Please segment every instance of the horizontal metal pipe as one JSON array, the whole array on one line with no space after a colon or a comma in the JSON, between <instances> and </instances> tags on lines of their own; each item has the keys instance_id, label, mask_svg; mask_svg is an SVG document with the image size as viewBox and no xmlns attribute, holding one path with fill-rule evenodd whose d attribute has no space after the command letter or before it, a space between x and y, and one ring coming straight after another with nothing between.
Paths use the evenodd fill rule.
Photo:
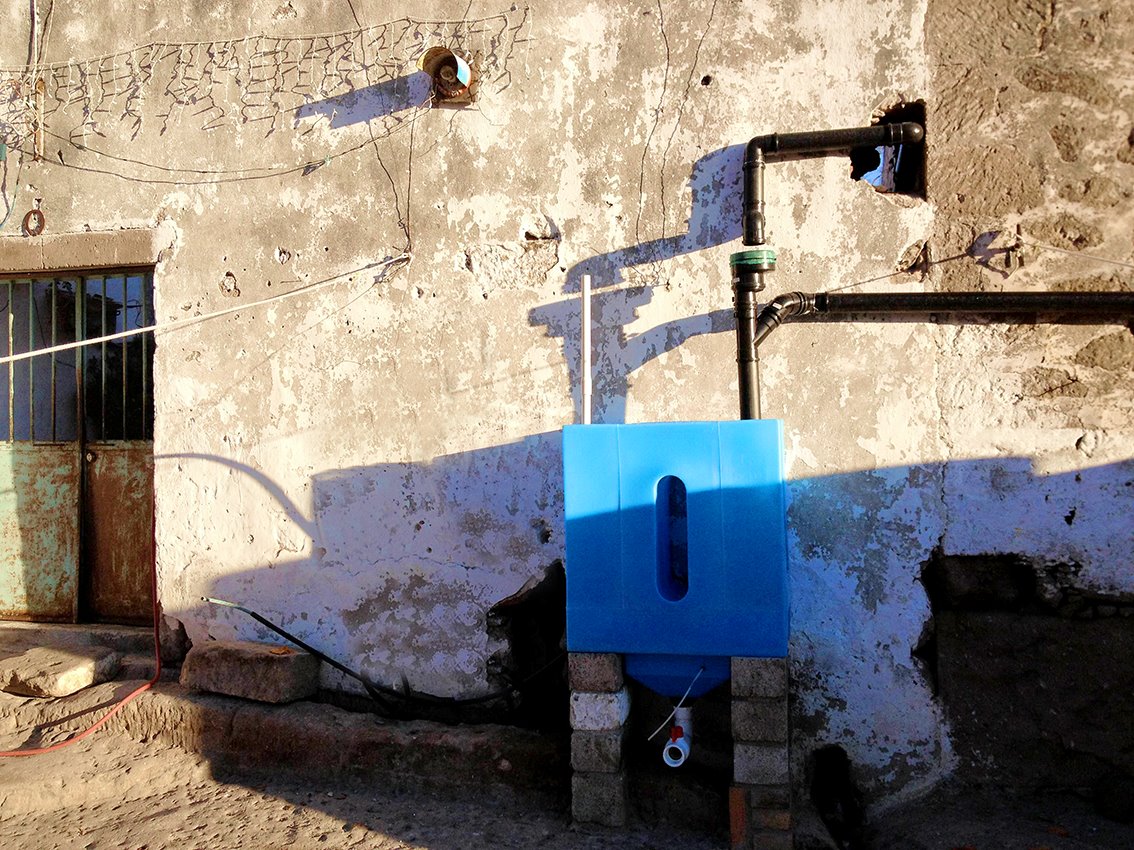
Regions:
<instances>
[{"instance_id":1,"label":"horizontal metal pipe","mask_svg":"<svg viewBox=\"0 0 1134 850\"><path fill-rule=\"evenodd\" d=\"M757 316L754 338L756 348L783 322L806 316L895 316L956 314L1007 319L1018 317L1044 316L1052 323L1066 319L1093 320L1097 322L1134 320L1134 292L959 292L937 293L803 293L784 293L762 306Z\"/></svg>"},{"instance_id":2,"label":"horizontal metal pipe","mask_svg":"<svg viewBox=\"0 0 1134 850\"><path fill-rule=\"evenodd\" d=\"M745 164L755 160L758 151L766 158L781 156L804 156L858 148L921 143L924 139L924 128L915 122L891 123L865 127L778 134L777 133L754 137L746 146Z\"/></svg>"},{"instance_id":3,"label":"horizontal metal pipe","mask_svg":"<svg viewBox=\"0 0 1134 850\"><path fill-rule=\"evenodd\" d=\"M1072 316L1113 316L1134 315L1134 292L946 292L942 293L877 293L815 294L814 312L821 314L882 314L979 313L997 315L1057 314Z\"/></svg>"}]
</instances>

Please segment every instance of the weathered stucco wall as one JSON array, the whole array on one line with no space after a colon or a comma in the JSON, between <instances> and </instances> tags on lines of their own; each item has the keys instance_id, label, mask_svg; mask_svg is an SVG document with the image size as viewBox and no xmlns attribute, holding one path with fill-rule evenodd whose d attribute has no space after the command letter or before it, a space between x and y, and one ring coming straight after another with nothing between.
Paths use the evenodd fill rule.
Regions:
<instances>
[{"instance_id":1,"label":"weathered stucco wall","mask_svg":"<svg viewBox=\"0 0 1134 850\"><path fill-rule=\"evenodd\" d=\"M259 41L356 29L350 3L271 0L231 8L189 3L128 6L93 17L59 5L50 24L46 61L72 63L57 77L81 95L49 118L44 162L24 162L25 197L41 197L51 233L161 225L169 243L155 277L159 322L210 313L337 276L336 284L160 335L155 366L158 560L162 603L197 639L258 636L251 622L199 604L205 594L245 603L377 679L444 694L474 695L488 690L486 610L563 557L559 428L578 416L579 279L594 276L596 422L734 418L737 400L727 255L739 246L741 149L753 134L868 124L874 109L920 98L928 104L930 202L885 196L851 180L844 156L771 165L767 177L769 239L780 255L769 293L860 285L863 290L1128 287L1129 272L1025 248L1026 266L1008 278L967 255L982 234L1023 224L1035 240L1130 261L1131 69L1122 65L1119 13L1082 29L1070 10L1050 19L1004 0L1005 17L929 7L915 0L872 3L652 3L472 4L461 24L417 25L435 6L354 1L363 36L327 40ZM843 743L868 784L895 795L937 779L951 767L948 727L914 651L931 617L919 570L932 553L1010 552L1081 563L1084 584L1134 593L1130 567L1130 334L1122 328L982 328L896 324L805 324L779 330L763 351L764 414L786 420L797 757L823 741ZM483 54L484 82L474 108L426 109L412 62L437 36ZM27 59L27 4L4 3L0 65L19 66ZM930 240L930 276L894 272L911 247ZM105 79L93 58L160 40L159 53L125 52ZM413 263L392 270L375 265L408 249Z\"/></svg>"}]
</instances>

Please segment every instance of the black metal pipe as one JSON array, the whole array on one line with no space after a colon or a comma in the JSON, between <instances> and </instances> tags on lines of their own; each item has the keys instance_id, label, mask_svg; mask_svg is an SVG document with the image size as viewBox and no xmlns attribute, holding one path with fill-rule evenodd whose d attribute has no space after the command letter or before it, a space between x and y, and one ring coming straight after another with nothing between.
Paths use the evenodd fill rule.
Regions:
<instances>
[{"instance_id":1,"label":"black metal pipe","mask_svg":"<svg viewBox=\"0 0 1134 850\"><path fill-rule=\"evenodd\" d=\"M1047 323L1057 323L1065 320L1091 318L1101 323L1134 318L1134 292L958 292L936 293L821 293L807 294L794 292L781 295L764 305L757 315L754 343L757 348L775 328L786 321L809 315L850 316L869 315L880 316L925 315L969 315L985 317L994 321L1028 317Z\"/></svg>"},{"instance_id":2,"label":"black metal pipe","mask_svg":"<svg viewBox=\"0 0 1134 850\"><path fill-rule=\"evenodd\" d=\"M783 322L795 316L808 314L815 311L815 296L799 292L792 292L780 295L767 304L759 311L754 336L754 344L757 349L766 337Z\"/></svg>"},{"instance_id":3,"label":"black metal pipe","mask_svg":"<svg viewBox=\"0 0 1134 850\"><path fill-rule=\"evenodd\" d=\"M1068 316L1118 316L1134 314L1134 292L946 292L942 293L820 293L815 295L815 312L821 314L899 314L976 313L1000 316L1011 315L1050 314Z\"/></svg>"},{"instance_id":4,"label":"black metal pipe","mask_svg":"<svg viewBox=\"0 0 1134 850\"><path fill-rule=\"evenodd\" d=\"M754 137L747 143L745 163L754 158L757 150L762 151L765 157L777 157L819 155L861 147L871 147L921 143L924 139L924 127L914 122L881 124L865 127L766 135Z\"/></svg>"},{"instance_id":5,"label":"black metal pipe","mask_svg":"<svg viewBox=\"0 0 1134 850\"><path fill-rule=\"evenodd\" d=\"M740 419L745 420L760 418L759 389L759 368L757 347L755 336L757 317L756 292L751 289L738 289L735 296L736 306L737 357L739 389Z\"/></svg>"},{"instance_id":6,"label":"black metal pipe","mask_svg":"<svg viewBox=\"0 0 1134 850\"><path fill-rule=\"evenodd\" d=\"M748 245L761 245L765 243L764 199L763 175L766 160L779 158L815 156L862 147L890 146L921 143L924 139L924 128L915 121L835 130L765 135L754 137L747 143L743 167L743 244Z\"/></svg>"}]
</instances>

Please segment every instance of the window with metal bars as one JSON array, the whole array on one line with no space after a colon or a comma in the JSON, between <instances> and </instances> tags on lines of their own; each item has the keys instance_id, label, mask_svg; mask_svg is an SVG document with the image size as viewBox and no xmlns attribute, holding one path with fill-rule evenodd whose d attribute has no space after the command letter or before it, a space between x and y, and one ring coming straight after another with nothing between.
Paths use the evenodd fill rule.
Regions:
<instances>
[{"instance_id":1,"label":"window with metal bars","mask_svg":"<svg viewBox=\"0 0 1134 850\"><path fill-rule=\"evenodd\" d=\"M154 346L152 333L141 333L4 363L0 373L0 441L64 442L80 440L91 442L153 439L152 363ZM100 273L33 278L0 278L0 355L10 356L104 337L154 324L151 271L109 271Z\"/></svg>"}]
</instances>

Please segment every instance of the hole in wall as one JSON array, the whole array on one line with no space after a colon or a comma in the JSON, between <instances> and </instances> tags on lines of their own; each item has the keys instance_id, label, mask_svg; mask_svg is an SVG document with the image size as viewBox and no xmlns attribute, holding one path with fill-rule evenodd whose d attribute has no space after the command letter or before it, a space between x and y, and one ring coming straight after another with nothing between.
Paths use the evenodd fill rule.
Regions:
<instances>
[{"instance_id":1,"label":"hole in wall","mask_svg":"<svg viewBox=\"0 0 1134 850\"><path fill-rule=\"evenodd\" d=\"M566 654L563 648L566 625L566 580L562 561L556 560L547 567L542 577L531 580L513 595L495 604L488 612L486 626L490 638L505 643L506 647L488 660L489 680L493 687L513 689L518 697L509 716L499 717L497 721L550 733L564 733L569 727L566 675Z\"/></svg>"},{"instance_id":2,"label":"hole in wall","mask_svg":"<svg viewBox=\"0 0 1134 850\"><path fill-rule=\"evenodd\" d=\"M850 153L852 179L868 182L879 192L905 195L922 199L926 199L926 144L922 144L855 148ZM925 101L903 102L885 111L873 124L878 125L912 122L925 126L926 114Z\"/></svg>"},{"instance_id":3,"label":"hole in wall","mask_svg":"<svg viewBox=\"0 0 1134 850\"><path fill-rule=\"evenodd\" d=\"M1087 788L1109 776L1134 777L1134 716L1130 715L1128 695L1134 690L1134 593L1105 593L1085 588L1079 563L1044 563L1014 554L949 556L938 550L923 566L922 575L933 617L912 654L924 663L952 729L953 745L967 779L1003 783L1016 789Z\"/></svg>"}]
</instances>

